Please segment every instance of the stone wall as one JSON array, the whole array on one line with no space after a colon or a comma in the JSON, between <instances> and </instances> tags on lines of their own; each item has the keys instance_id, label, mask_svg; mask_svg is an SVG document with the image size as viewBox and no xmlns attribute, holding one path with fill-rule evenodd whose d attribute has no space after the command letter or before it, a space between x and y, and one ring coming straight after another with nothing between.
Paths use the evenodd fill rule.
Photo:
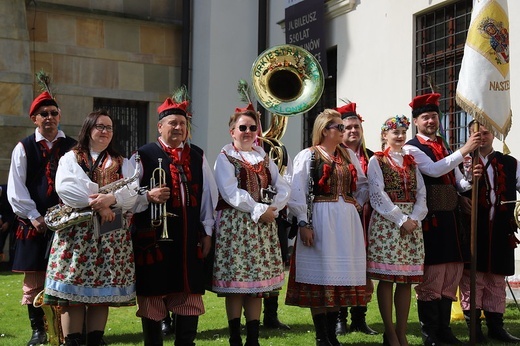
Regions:
<instances>
[{"instance_id":1,"label":"stone wall","mask_svg":"<svg viewBox=\"0 0 520 346\"><path fill-rule=\"evenodd\" d=\"M96 1L89 0L45 1L29 1L15 0L0 2L0 13L9 13L0 24L0 126L0 135L3 140L0 145L0 183L6 182L12 149L20 139L34 131L34 127L27 113L33 98L41 92L34 79L34 73L42 69L50 75L55 96L62 111L61 129L75 138L84 117L92 110L94 98L98 97L149 102L148 117L149 136L155 136L156 108L180 83L181 31L181 1L161 0L126 0Z\"/></svg>"}]
</instances>

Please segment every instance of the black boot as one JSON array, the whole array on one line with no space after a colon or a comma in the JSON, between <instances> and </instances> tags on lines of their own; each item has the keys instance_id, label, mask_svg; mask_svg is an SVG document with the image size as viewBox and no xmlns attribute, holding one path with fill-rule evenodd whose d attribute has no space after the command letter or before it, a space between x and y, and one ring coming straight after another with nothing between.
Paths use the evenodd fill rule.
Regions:
<instances>
[{"instance_id":1,"label":"black boot","mask_svg":"<svg viewBox=\"0 0 520 346\"><path fill-rule=\"evenodd\" d=\"M65 338L65 346L79 346L83 344L82 342L83 336L81 333L71 333L73 334L68 334Z\"/></svg>"},{"instance_id":2,"label":"black boot","mask_svg":"<svg viewBox=\"0 0 520 346\"><path fill-rule=\"evenodd\" d=\"M241 335L241 331L240 318L236 318L228 321L229 336L229 345L232 346L241 346L243 345Z\"/></svg>"},{"instance_id":3,"label":"black boot","mask_svg":"<svg viewBox=\"0 0 520 346\"><path fill-rule=\"evenodd\" d=\"M161 328L163 335L164 337L173 333L173 327L174 325L170 316L170 313L168 313L166 317L162 320L161 321Z\"/></svg>"},{"instance_id":4,"label":"black boot","mask_svg":"<svg viewBox=\"0 0 520 346\"><path fill-rule=\"evenodd\" d=\"M453 345L464 345L460 340L459 341L453 333L450 326L452 305L452 300L447 298L442 298L439 302L439 330L437 334L439 340L444 344Z\"/></svg>"},{"instance_id":5,"label":"black boot","mask_svg":"<svg viewBox=\"0 0 520 346\"><path fill-rule=\"evenodd\" d=\"M34 346L47 343L47 337L45 328L44 317L44 312L41 307L36 308L31 304L27 305L29 318L32 330L32 338L28 341L27 346Z\"/></svg>"},{"instance_id":6,"label":"black boot","mask_svg":"<svg viewBox=\"0 0 520 346\"><path fill-rule=\"evenodd\" d=\"M244 346L260 346L259 341L259 328L260 322L261 321L257 320L246 321L246 341Z\"/></svg>"},{"instance_id":7,"label":"black boot","mask_svg":"<svg viewBox=\"0 0 520 346\"><path fill-rule=\"evenodd\" d=\"M282 329L289 330L290 328L289 326L279 321L278 316L278 295L274 296L271 296L263 299L264 310L263 325L264 327L274 329Z\"/></svg>"},{"instance_id":8,"label":"black boot","mask_svg":"<svg viewBox=\"0 0 520 346\"><path fill-rule=\"evenodd\" d=\"M312 316L313 321L315 329L316 337L316 346L332 346L328 338L327 325L327 318L326 314L322 313L323 314L317 314Z\"/></svg>"},{"instance_id":9,"label":"black boot","mask_svg":"<svg viewBox=\"0 0 520 346\"><path fill-rule=\"evenodd\" d=\"M501 313L484 311L486 319L486 323L488 328L488 337L497 340L507 343L516 343L520 342L520 338L518 338L512 335L504 329L503 314Z\"/></svg>"},{"instance_id":10,"label":"black boot","mask_svg":"<svg viewBox=\"0 0 520 346\"><path fill-rule=\"evenodd\" d=\"M192 316L176 315L175 320L175 346L196 346L194 341L196 337L199 317L197 316Z\"/></svg>"},{"instance_id":11,"label":"black boot","mask_svg":"<svg viewBox=\"0 0 520 346\"><path fill-rule=\"evenodd\" d=\"M338 312L329 312L326 314L327 324L327 336L331 345L336 346L340 346L342 345L337 338L336 333L336 325L338 318Z\"/></svg>"},{"instance_id":12,"label":"black boot","mask_svg":"<svg viewBox=\"0 0 520 346\"><path fill-rule=\"evenodd\" d=\"M142 324L144 340L144 346L163 346L163 342L161 326L161 322L145 318L142 318Z\"/></svg>"},{"instance_id":13,"label":"black boot","mask_svg":"<svg viewBox=\"0 0 520 346\"><path fill-rule=\"evenodd\" d=\"M477 315L475 326L475 338L476 343L480 344L482 343L486 343L487 341L482 331L481 324L481 318L480 320L481 313L481 309L476 309L475 311L476 317ZM468 326L469 329L471 325L471 321L470 310L464 310L463 312L465 320Z\"/></svg>"},{"instance_id":14,"label":"black boot","mask_svg":"<svg viewBox=\"0 0 520 346\"><path fill-rule=\"evenodd\" d=\"M86 341L87 341L86 345L89 346L100 346L104 344L103 338L104 332L104 331L95 330L95 331L88 332Z\"/></svg>"},{"instance_id":15,"label":"black boot","mask_svg":"<svg viewBox=\"0 0 520 346\"><path fill-rule=\"evenodd\" d=\"M419 320L421 327L421 332L423 341L425 346L436 346L440 345L440 344L437 338L437 334L439 327L439 301L441 300L427 301L417 300L417 307Z\"/></svg>"},{"instance_id":16,"label":"black boot","mask_svg":"<svg viewBox=\"0 0 520 346\"><path fill-rule=\"evenodd\" d=\"M338 313L338 317L336 323L335 331L336 335L344 335L348 333L347 321L348 313L348 308L346 307L341 307Z\"/></svg>"},{"instance_id":17,"label":"black boot","mask_svg":"<svg viewBox=\"0 0 520 346\"><path fill-rule=\"evenodd\" d=\"M351 318L350 332L356 331L361 332L368 335L375 335L379 333L372 329L367 325L366 321L366 317L367 307L365 306L354 306L350 308Z\"/></svg>"}]
</instances>

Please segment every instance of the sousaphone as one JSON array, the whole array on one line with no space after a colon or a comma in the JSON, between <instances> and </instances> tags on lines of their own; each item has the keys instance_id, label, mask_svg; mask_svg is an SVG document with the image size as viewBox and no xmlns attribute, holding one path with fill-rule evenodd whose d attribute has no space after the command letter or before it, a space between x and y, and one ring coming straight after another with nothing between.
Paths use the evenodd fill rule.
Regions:
<instances>
[{"instance_id":1,"label":"sousaphone","mask_svg":"<svg viewBox=\"0 0 520 346\"><path fill-rule=\"evenodd\" d=\"M316 105L321 97L324 87L324 78L322 69L316 58L309 51L297 46L287 44L269 48L259 55L253 64L251 71L251 78L254 92L258 101L265 109L271 113L271 120L268 130L263 133L262 140L271 147L269 152L272 159L276 162L281 173L285 170L287 155L285 148L280 140L283 136L286 130L289 116L295 116L306 112Z\"/></svg>"}]
</instances>

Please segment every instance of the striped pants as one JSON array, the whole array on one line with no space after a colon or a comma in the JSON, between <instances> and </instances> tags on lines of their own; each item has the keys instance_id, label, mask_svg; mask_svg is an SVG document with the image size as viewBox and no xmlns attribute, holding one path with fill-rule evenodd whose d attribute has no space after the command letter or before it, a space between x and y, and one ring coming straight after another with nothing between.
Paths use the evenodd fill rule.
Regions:
<instances>
[{"instance_id":1,"label":"striped pants","mask_svg":"<svg viewBox=\"0 0 520 346\"><path fill-rule=\"evenodd\" d=\"M187 316L198 316L205 313L202 297L200 294L176 293L172 293L164 296L137 296L138 309L135 316L150 319L155 321L159 321L165 318L170 310L176 315Z\"/></svg>"}]
</instances>

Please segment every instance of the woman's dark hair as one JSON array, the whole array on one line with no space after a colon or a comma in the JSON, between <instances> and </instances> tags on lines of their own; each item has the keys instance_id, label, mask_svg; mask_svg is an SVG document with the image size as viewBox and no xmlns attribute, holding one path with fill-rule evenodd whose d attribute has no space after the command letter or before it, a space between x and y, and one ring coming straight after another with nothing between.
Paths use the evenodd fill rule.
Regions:
<instances>
[{"instance_id":1,"label":"woman's dark hair","mask_svg":"<svg viewBox=\"0 0 520 346\"><path fill-rule=\"evenodd\" d=\"M236 112L232 115L231 116L228 124L230 130L234 127L236 123L241 116L247 116L253 119L257 125L258 125L260 121L258 113L250 110L240 112Z\"/></svg>"},{"instance_id":2,"label":"woman's dark hair","mask_svg":"<svg viewBox=\"0 0 520 346\"><path fill-rule=\"evenodd\" d=\"M85 119L81 129L78 136L78 142L74 149L82 152L89 153L90 149L91 133L97 122L97 119L102 116L106 116L113 120L109 114L107 110L101 109L93 112L88 115ZM108 154L113 157L118 157L123 156L113 147L113 137L106 149Z\"/></svg>"}]
</instances>

